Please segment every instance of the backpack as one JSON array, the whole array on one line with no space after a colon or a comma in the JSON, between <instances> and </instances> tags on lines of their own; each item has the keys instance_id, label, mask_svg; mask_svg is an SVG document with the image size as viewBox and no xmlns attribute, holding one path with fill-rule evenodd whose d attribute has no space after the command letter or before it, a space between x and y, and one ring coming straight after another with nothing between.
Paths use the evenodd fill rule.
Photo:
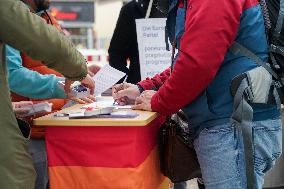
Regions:
<instances>
[{"instance_id":1,"label":"backpack","mask_svg":"<svg viewBox=\"0 0 284 189\"><path fill-rule=\"evenodd\" d=\"M267 38L269 49L269 58L267 63L261 62L263 61L247 48L236 42L235 41L229 50L235 54L240 53L244 56L253 60L257 63L262 66L272 75L274 80L274 84L278 91L281 102L284 103L284 44L284 0L259 0L259 4L261 5L265 26Z\"/></svg>"},{"instance_id":2,"label":"backpack","mask_svg":"<svg viewBox=\"0 0 284 189\"><path fill-rule=\"evenodd\" d=\"M257 55L242 45L235 41L229 49L233 54L240 54L254 61L262 67L258 67L240 75L232 81L231 89L234 95L234 106L231 118L232 123L236 126L237 132L243 138L244 150L246 165L247 187L248 189L252 189L256 188L256 178L254 173L253 144L253 135L252 137L253 130L250 123L253 121L253 110L250 103L257 102L261 99L265 100L260 103L275 103L279 109L280 107L280 101L284 104L284 36L283 30L284 12L284 0L259 0L259 4L261 5L265 26L269 51L269 58L267 63L262 61ZM250 77L250 72L254 72L256 74L251 74L258 78L262 78L261 74L264 70L267 74L266 70L271 74L270 81L272 85L270 86L269 92L261 90L258 82L258 87L250 85L248 79ZM260 89L254 95L253 91L256 88ZM266 98L255 98L255 95L264 97ZM267 79L259 80L260 84ZM269 96L274 96L271 98L267 97Z\"/></svg>"}]
</instances>

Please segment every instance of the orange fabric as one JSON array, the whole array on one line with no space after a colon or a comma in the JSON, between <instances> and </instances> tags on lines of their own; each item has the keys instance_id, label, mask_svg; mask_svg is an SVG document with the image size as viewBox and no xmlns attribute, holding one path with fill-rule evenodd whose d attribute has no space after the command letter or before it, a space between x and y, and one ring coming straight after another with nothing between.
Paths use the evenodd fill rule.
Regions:
<instances>
[{"instance_id":1,"label":"orange fabric","mask_svg":"<svg viewBox=\"0 0 284 189\"><path fill-rule=\"evenodd\" d=\"M21 53L22 60L23 62L23 66L31 70L36 71L40 73L45 75L46 74L53 74L57 76L62 77L62 75L54 70L53 70L49 68L43 64L42 65L41 61L35 60L31 58L24 53Z\"/></svg>"},{"instance_id":2,"label":"orange fabric","mask_svg":"<svg viewBox=\"0 0 284 189\"><path fill-rule=\"evenodd\" d=\"M35 60L31 58L24 53L21 53L22 60L23 64L23 66L29 69L40 73L44 75L49 74L53 74L59 77L62 77L62 75L56 71L51 69L44 65L41 61ZM12 100L13 102L26 101L32 101L35 103L37 103L45 101L53 104L53 108L52 109L53 111L57 111L61 109L67 102L67 100L63 99L56 99L42 100L32 99L18 95L12 92L11 93ZM54 17L47 13L43 13L41 16L47 23L52 25L56 27L61 33L63 31L62 30L60 26ZM32 129L32 133L31 137L34 138L43 138L45 134L45 128L40 127L40 128L33 127Z\"/></svg>"},{"instance_id":3,"label":"orange fabric","mask_svg":"<svg viewBox=\"0 0 284 189\"><path fill-rule=\"evenodd\" d=\"M68 100L60 99L51 99L49 100L33 100L33 103L37 103L44 102L52 103L53 104L52 111L53 112L63 109L61 108L66 104ZM37 127L33 126L32 128L32 132L31 137L34 139L40 139L45 137L45 127ZM33 119L46 115L47 114L39 114L35 116L34 115ZM31 123L32 125L32 121L31 119Z\"/></svg>"},{"instance_id":4,"label":"orange fabric","mask_svg":"<svg viewBox=\"0 0 284 189\"><path fill-rule=\"evenodd\" d=\"M169 189L169 180L162 175L160 171L157 147L151 151L151 152L144 162L135 168L117 168L95 167L66 166L49 167L50 188L53 189L62 188L74 189L78 188L83 189L97 188L110 189L139 189L143 188L148 189Z\"/></svg>"}]
</instances>

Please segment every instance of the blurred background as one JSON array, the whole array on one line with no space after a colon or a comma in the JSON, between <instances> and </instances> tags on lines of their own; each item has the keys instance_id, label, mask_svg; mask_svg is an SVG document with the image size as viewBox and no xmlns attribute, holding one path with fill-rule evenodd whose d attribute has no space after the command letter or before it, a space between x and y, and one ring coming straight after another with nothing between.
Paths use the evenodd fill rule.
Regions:
<instances>
[{"instance_id":1,"label":"blurred background","mask_svg":"<svg viewBox=\"0 0 284 189\"><path fill-rule=\"evenodd\" d=\"M116 23L121 7L130 0L51 0L51 5L49 10L52 15L57 19L64 30L65 34L70 38L75 45L84 55L89 62L103 63L108 61L107 51Z\"/></svg>"}]
</instances>

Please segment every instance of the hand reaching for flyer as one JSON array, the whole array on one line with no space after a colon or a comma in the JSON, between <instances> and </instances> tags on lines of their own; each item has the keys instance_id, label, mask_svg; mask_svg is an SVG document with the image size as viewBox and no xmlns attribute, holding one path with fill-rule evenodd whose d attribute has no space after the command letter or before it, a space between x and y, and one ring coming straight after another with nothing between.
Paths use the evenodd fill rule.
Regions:
<instances>
[{"instance_id":1,"label":"hand reaching for flyer","mask_svg":"<svg viewBox=\"0 0 284 189\"><path fill-rule=\"evenodd\" d=\"M87 75L84 79L80 81L81 83L81 84L90 89L90 94L92 95L94 94L95 84L93 79L92 78L88 73ZM71 98L72 97L71 92L71 87L72 83L73 83L75 82L68 79L65 79L65 84L64 89L67 96L67 97Z\"/></svg>"},{"instance_id":2,"label":"hand reaching for flyer","mask_svg":"<svg viewBox=\"0 0 284 189\"><path fill-rule=\"evenodd\" d=\"M81 104L92 103L95 101L95 97L92 95L93 93L91 90L91 95L87 97L81 98L77 98L70 96L72 95L67 95L67 97L76 102ZM93 65L88 66L88 74L91 78L92 77L100 70L100 67L97 65L93 64ZM65 93L67 94L70 94L70 87L73 82L71 81L67 81L69 86L68 88L68 85L65 89ZM83 85L88 87L92 81L90 81L90 78L84 78L89 80L87 81L82 80L81 82ZM67 89L67 93L66 91Z\"/></svg>"}]
</instances>

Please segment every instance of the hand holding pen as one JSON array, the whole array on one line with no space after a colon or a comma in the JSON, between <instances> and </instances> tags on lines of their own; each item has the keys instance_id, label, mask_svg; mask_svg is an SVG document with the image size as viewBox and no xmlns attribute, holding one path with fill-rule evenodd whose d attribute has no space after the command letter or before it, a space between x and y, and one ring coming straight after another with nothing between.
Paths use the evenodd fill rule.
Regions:
<instances>
[{"instance_id":1,"label":"hand holding pen","mask_svg":"<svg viewBox=\"0 0 284 189\"><path fill-rule=\"evenodd\" d=\"M121 105L134 104L135 100L140 94L140 92L137 86L138 85L136 85L129 83L123 82L123 83L115 85L112 89L112 95L116 104Z\"/></svg>"}]
</instances>

